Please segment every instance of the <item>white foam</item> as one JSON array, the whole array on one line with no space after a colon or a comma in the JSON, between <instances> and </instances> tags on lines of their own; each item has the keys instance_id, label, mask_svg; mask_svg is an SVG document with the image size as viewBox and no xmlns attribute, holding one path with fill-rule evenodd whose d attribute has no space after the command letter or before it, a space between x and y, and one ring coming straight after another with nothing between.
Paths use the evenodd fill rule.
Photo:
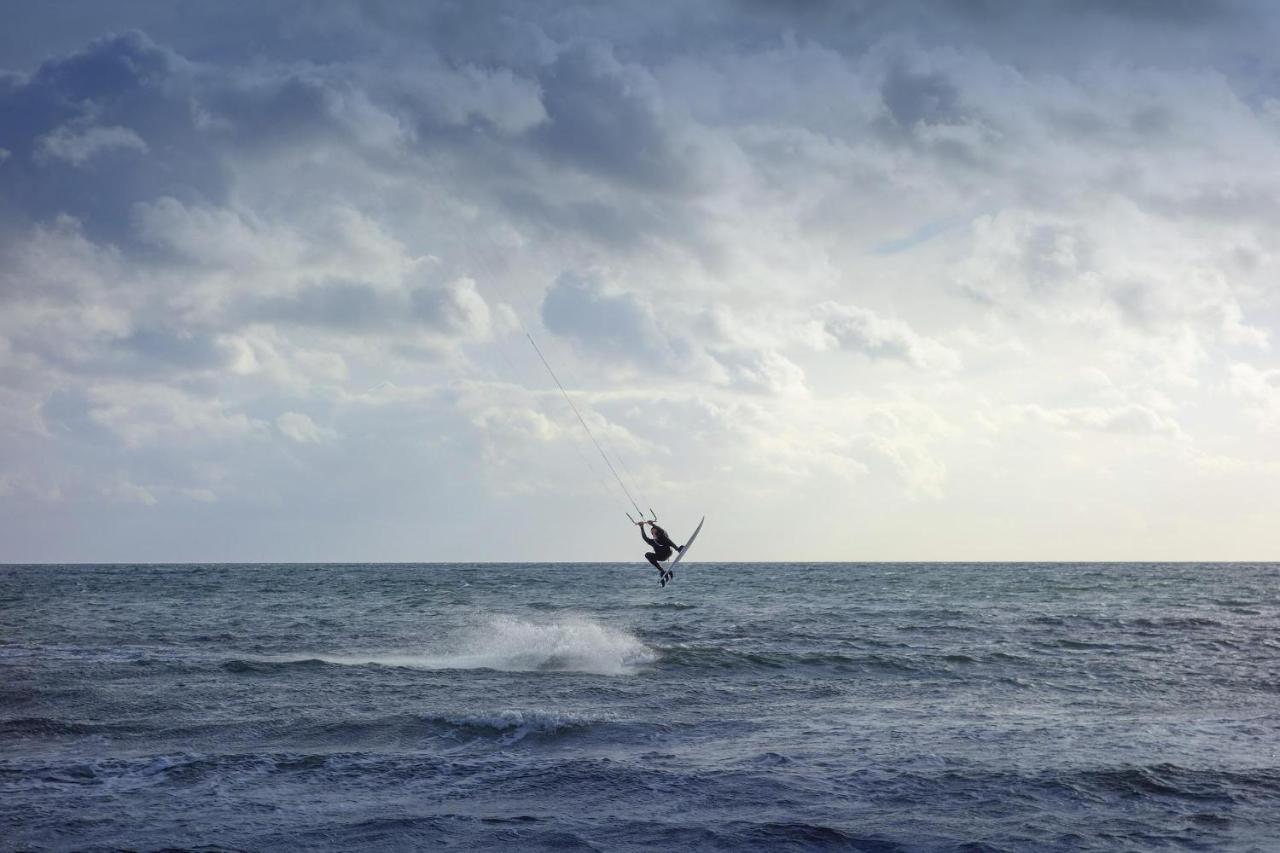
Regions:
<instances>
[{"instance_id":1,"label":"white foam","mask_svg":"<svg viewBox=\"0 0 1280 853\"><path fill-rule=\"evenodd\" d=\"M656 658L655 653L634 635L582 617L573 617L547 622L532 622L513 617L490 617L446 644L443 651L426 650L419 652L393 651L382 653L310 656L327 662L341 664L374 664L431 669L490 669L506 671L565 671L612 675L630 674Z\"/></svg>"}]
</instances>

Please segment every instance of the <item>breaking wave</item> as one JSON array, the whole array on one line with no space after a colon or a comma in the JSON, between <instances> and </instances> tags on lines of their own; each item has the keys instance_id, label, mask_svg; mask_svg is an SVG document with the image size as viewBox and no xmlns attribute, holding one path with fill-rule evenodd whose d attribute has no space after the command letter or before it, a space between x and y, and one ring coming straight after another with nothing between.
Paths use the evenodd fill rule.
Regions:
<instances>
[{"instance_id":1,"label":"breaking wave","mask_svg":"<svg viewBox=\"0 0 1280 853\"><path fill-rule=\"evenodd\" d=\"M340 654L309 654L302 658L275 658L270 663L281 664L325 663L343 665L376 665L437 670L479 669L519 672L579 672L604 675L627 675L654 661L657 655L638 638L626 631L606 626L587 618L575 617L547 622L533 622L513 617L493 617L465 631L444 646L444 650L392 651ZM241 668L248 662L239 661Z\"/></svg>"}]
</instances>

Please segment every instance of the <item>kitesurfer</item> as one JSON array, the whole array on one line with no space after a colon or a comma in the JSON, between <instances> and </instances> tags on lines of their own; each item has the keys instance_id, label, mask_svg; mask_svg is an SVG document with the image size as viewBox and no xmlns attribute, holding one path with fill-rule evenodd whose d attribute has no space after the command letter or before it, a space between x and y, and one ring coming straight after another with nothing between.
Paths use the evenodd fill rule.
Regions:
<instances>
[{"instance_id":1,"label":"kitesurfer","mask_svg":"<svg viewBox=\"0 0 1280 853\"><path fill-rule=\"evenodd\" d=\"M655 522L648 521L639 523L643 540L655 550L645 554L646 559L659 571L664 586L669 574L660 563L672 557L672 551L682 551L684 546L678 546L673 543L664 529ZM652 536L645 532L644 524L649 525Z\"/></svg>"}]
</instances>

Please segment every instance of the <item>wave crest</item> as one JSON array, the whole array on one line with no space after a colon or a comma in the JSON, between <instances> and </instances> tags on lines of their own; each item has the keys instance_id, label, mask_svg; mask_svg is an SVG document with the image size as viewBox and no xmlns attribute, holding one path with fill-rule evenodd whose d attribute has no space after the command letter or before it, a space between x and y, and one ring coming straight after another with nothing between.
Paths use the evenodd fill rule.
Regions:
<instances>
[{"instance_id":1,"label":"wave crest","mask_svg":"<svg viewBox=\"0 0 1280 853\"><path fill-rule=\"evenodd\" d=\"M442 718L446 722L457 727L460 732L482 735L496 735L503 745L519 742L527 737L556 736L590 728L596 721L574 714L555 712L509 710L486 714L477 714Z\"/></svg>"},{"instance_id":2,"label":"wave crest","mask_svg":"<svg viewBox=\"0 0 1280 853\"><path fill-rule=\"evenodd\" d=\"M425 650L421 652L399 651L340 654L312 654L303 659L274 659L274 663L320 662L343 665L376 665L428 669L489 669L503 671L579 672L606 675L629 675L656 659L655 652L631 633L603 625L582 616L547 622L533 622L509 616L498 616L473 627L446 644L444 652ZM236 661L242 668L247 662Z\"/></svg>"}]
</instances>

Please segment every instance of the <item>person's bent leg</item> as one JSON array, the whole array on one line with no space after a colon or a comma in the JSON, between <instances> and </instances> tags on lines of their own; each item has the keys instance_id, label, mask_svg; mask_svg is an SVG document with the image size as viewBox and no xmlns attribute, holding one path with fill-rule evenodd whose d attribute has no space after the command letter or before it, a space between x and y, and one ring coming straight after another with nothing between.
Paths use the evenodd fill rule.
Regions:
<instances>
[{"instance_id":1,"label":"person's bent leg","mask_svg":"<svg viewBox=\"0 0 1280 853\"><path fill-rule=\"evenodd\" d=\"M650 552L645 554L646 558L660 573L664 571L657 559L657 553Z\"/></svg>"}]
</instances>

